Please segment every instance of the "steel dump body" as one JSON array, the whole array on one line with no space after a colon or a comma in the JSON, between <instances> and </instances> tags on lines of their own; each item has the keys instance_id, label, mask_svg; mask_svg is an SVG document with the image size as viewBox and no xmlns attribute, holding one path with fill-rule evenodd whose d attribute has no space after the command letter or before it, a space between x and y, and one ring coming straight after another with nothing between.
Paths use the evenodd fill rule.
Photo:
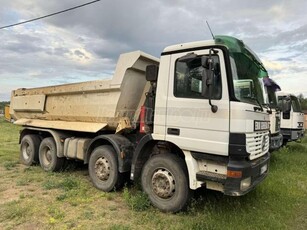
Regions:
<instances>
[{"instance_id":1,"label":"steel dump body","mask_svg":"<svg viewBox=\"0 0 307 230\"><path fill-rule=\"evenodd\" d=\"M29 89L19 89L12 92L10 112L12 116L16 121L15 124L23 125L27 126L87 132L96 132L102 129L109 129L119 131L127 127L133 128L133 122L139 118L140 106L145 102L145 94L151 85L146 81L145 74L146 66L152 64L159 65L159 59L139 51L129 53L122 54L119 59L112 79L108 80L100 80L71 84Z\"/></svg>"}]
</instances>

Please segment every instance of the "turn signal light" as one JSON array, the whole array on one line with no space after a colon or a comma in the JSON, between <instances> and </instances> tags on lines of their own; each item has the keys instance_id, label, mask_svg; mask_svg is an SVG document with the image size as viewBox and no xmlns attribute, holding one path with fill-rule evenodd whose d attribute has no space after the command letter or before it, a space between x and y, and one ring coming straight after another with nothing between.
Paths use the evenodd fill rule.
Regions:
<instances>
[{"instance_id":1,"label":"turn signal light","mask_svg":"<svg viewBox=\"0 0 307 230\"><path fill-rule=\"evenodd\" d=\"M234 178L241 178L242 176L242 171L234 171L228 170L227 173L227 177Z\"/></svg>"},{"instance_id":2,"label":"turn signal light","mask_svg":"<svg viewBox=\"0 0 307 230\"><path fill-rule=\"evenodd\" d=\"M145 133L145 120L146 112L146 108L145 106L141 106L140 117L140 128L139 132L141 133Z\"/></svg>"}]
</instances>

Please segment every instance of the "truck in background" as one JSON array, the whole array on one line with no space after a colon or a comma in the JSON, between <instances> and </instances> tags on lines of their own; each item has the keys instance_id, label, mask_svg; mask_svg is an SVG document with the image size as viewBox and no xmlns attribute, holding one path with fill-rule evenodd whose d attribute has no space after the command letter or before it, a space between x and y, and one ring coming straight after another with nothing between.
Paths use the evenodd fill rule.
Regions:
<instances>
[{"instance_id":1,"label":"truck in background","mask_svg":"<svg viewBox=\"0 0 307 230\"><path fill-rule=\"evenodd\" d=\"M268 77L267 73L263 72L262 81L264 87L264 91L266 92L265 98L266 104L265 102L265 107L271 111L269 111L270 115L270 152L272 152L278 149L282 146L283 142L283 137L281 132L280 123L281 112L277 102L277 96L276 92L281 90L280 86L273 80L272 79Z\"/></svg>"},{"instance_id":2,"label":"truck in background","mask_svg":"<svg viewBox=\"0 0 307 230\"><path fill-rule=\"evenodd\" d=\"M273 80L268 77L268 73L266 71L260 70L259 79L260 84L263 89L263 93L264 103L260 106L264 109L269 113L270 123L270 149L269 147L270 152L274 151L281 147L283 142L283 138L280 129L280 110L278 109L276 91L281 89ZM237 80L233 83L236 85L237 93L242 97L254 97L250 90L253 83L251 80L247 80Z\"/></svg>"},{"instance_id":3,"label":"truck in background","mask_svg":"<svg viewBox=\"0 0 307 230\"><path fill-rule=\"evenodd\" d=\"M214 40L187 43L170 46L163 50L160 60L139 51L121 55L112 79L30 89L19 89L12 92L10 113L15 120L15 124L25 126L20 135L20 160L28 166L38 161L45 171L57 171L61 169L65 159L79 160L87 164L91 180L95 187L104 191L111 191L122 186L128 173L131 180L141 180L142 187L154 206L165 212L178 212L187 206L192 190L202 187L218 191L231 196L240 196L249 192L267 176L269 164L269 115L267 110L262 107L264 103L264 93L259 80L260 70L266 71L258 57L240 40L227 36L215 36ZM246 89L251 94L242 96L238 85L240 81L249 83Z\"/></svg>"},{"instance_id":4,"label":"truck in background","mask_svg":"<svg viewBox=\"0 0 307 230\"><path fill-rule=\"evenodd\" d=\"M12 118L10 114L10 105L5 105L4 110L4 116L6 121L11 122L12 122Z\"/></svg>"},{"instance_id":5,"label":"truck in background","mask_svg":"<svg viewBox=\"0 0 307 230\"><path fill-rule=\"evenodd\" d=\"M284 144L291 141L295 141L300 139L304 137L304 114L302 111L300 103L298 99L295 95L288 93L282 92L278 92L278 102L281 108L282 108L281 119L281 131L283 136L283 140Z\"/></svg>"}]
</instances>

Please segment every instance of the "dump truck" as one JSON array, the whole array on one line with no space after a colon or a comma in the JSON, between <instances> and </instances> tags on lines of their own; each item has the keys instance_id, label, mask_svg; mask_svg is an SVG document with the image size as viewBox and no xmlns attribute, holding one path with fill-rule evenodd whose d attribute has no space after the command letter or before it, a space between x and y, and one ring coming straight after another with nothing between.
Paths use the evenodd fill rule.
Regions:
<instances>
[{"instance_id":1,"label":"dump truck","mask_svg":"<svg viewBox=\"0 0 307 230\"><path fill-rule=\"evenodd\" d=\"M9 105L5 105L4 110L4 116L6 121L11 122L12 120L10 113L10 106Z\"/></svg>"},{"instance_id":2,"label":"dump truck","mask_svg":"<svg viewBox=\"0 0 307 230\"><path fill-rule=\"evenodd\" d=\"M270 119L270 149L269 147L270 152L272 152L279 149L282 146L283 142L283 137L280 126L280 118L281 114L279 108L275 107L271 107L270 110L271 110Z\"/></svg>"},{"instance_id":3,"label":"dump truck","mask_svg":"<svg viewBox=\"0 0 307 230\"><path fill-rule=\"evenodd\" d=\"M258 79L260 70L265 70L260 60L243 41L227 36L215 36L213 40L186 43L169 46L164 49L159 59L139 51L124 54L120 56L112 79L29 89L17 89L12 92L10 113L15 120L15 124L24 126L20 136L20 159L26 166L38 162L45 171L59 171L66 159L83 161L88 167L90 179L96 188L108 192L121 187L128 179L141 182L142 188L154 206L165 212L177 212L186 208L191 196L191 191L202 187L220 192L232 196L243 196L265 179L268 173L270 155L269 150L269 112L261 107L264 102L264 93ZM236 82L250 81L247 89L252 95L241 95Z\"/></svg>"},{"instance_id":4,"label":"dump truck","mask_svg":"<svg viewBox=\"0 0 307 230\"><path fill-rule=\"evenodd\" d=\"M286 144L287 142L301 140L304 136L304 114L302 111L300 103L297 97L294 95L290 93L284 92L278 92L278 101L279 105L282 109L281 120L281 130L283 137L283 144Z\"/></svg>"},{"instance_id":5,"label":"dump truck","mask_svg":"<svg viewBox=\"0 0 307 230\"><path fill-rule=\"evenodd\" d=\"M276 92L277 88L280 90L280 88L273 80L268 77L268 73L264 70L260 70L259 78L259 82L262 88L264 94L263 95L264 103L260 104L261 108L269 113L270 123L270 130L269 134L270 138L270 146L269 151L272 152L278 149L282 146L283 139L280 128L280 109L278 109ZM246 80L235 80L234 83L236 87L238 93L242 97L254 97L254 96L251 90L253 84L253 80L244 79Z\"/></svg>"},{"instance_id":6,"label":"dump truck","mask_svg":"<svg viewBox=\"0 0 307 230\"><path fill-rule=\"evenodd\" d=\"M270 123L270 147L269 151L272 152L278 149L282 146L283 142L283 137L281 132L280 123L281 112L277 102L277 95L276 93L281 90L280 86L273 80L272 79L268 77L268 74L263 72L262 82L264 87L264 91L266 92L265 99L265 103L264 107L268 109L269 109Z\"/></svg>"}]
</instances>

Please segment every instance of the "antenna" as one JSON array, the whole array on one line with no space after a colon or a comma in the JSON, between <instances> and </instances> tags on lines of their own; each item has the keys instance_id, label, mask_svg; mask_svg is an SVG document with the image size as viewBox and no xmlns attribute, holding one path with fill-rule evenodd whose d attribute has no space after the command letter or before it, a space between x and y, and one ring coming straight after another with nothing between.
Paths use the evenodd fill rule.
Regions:
<instances>
[{"instance_id":1,"label":"antenna","mask_svg":"<svg viewBox=\"0 0 307 230\"><path fill-rule=\"evenodd\" d=\"M206 23L208 27L213 39L215 39L215 37L208 22L206 19Z\"/></svg>"}]
</instances>

